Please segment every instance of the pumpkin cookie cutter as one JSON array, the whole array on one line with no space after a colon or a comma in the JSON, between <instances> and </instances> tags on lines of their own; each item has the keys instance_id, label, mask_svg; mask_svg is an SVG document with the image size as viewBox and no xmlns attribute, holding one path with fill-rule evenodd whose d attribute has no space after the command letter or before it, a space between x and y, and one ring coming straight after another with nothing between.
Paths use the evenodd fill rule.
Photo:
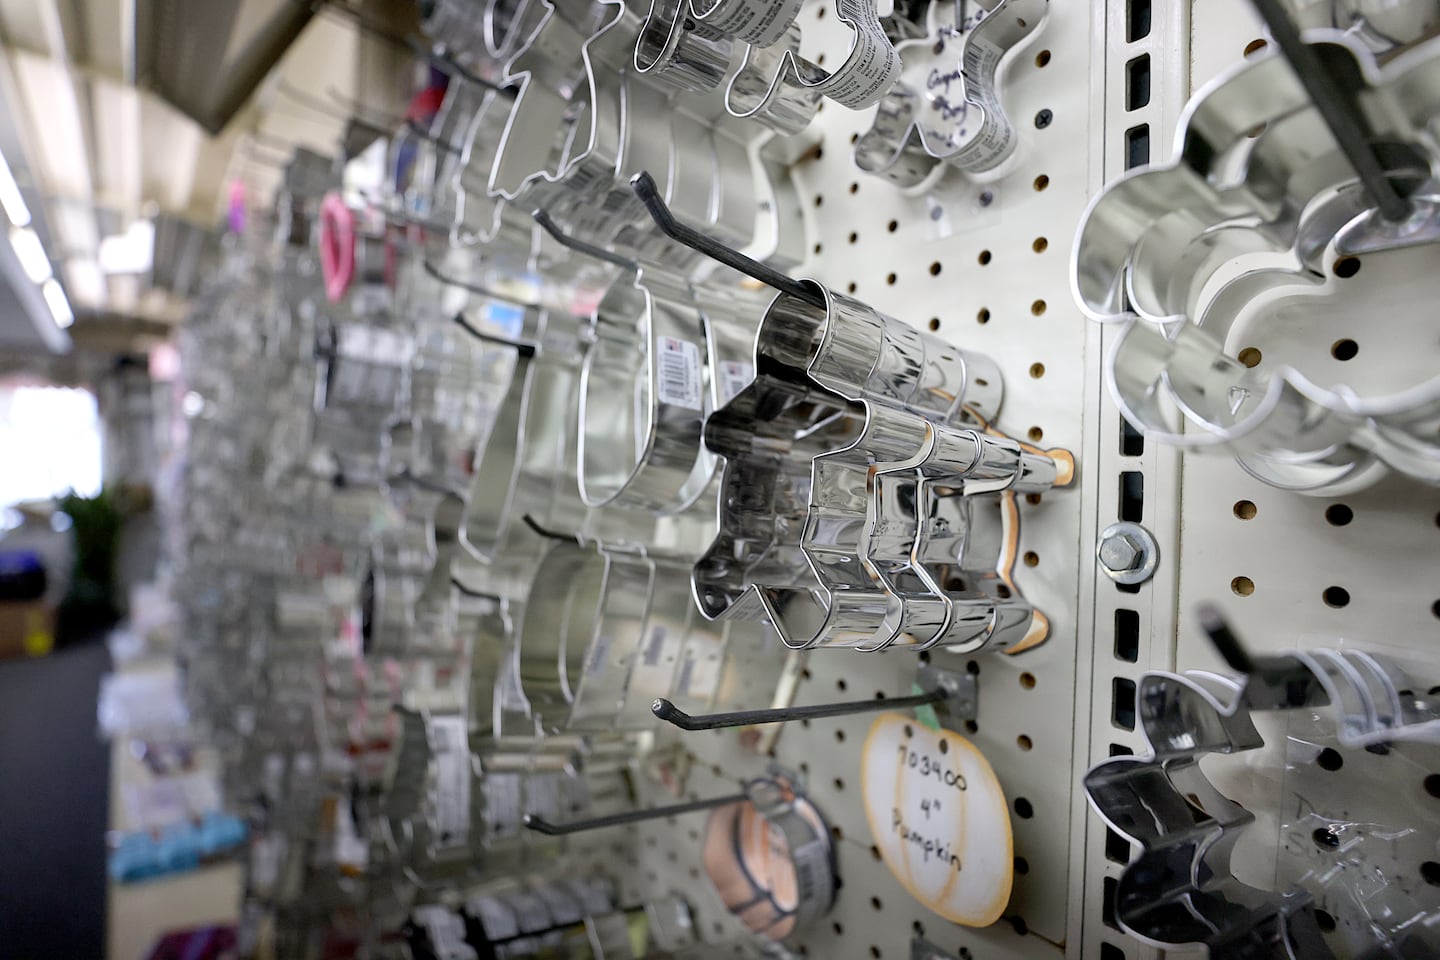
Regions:
<instances>
[{"instance_id":1,"label":"pumpkin cookie cutter","mask_svg":"<svg viewBox=\"0 0 1440 960\"><path fill-rule=\"evenodd\" d=\"M1200 768L1200 758L1211 753L1232 753L1258 748L1264 742L1250 718L1253 711L1332 708L1340 743L1360 748L1397 739L1440 741L1440 715L1435 705L1400 689L1409 685L1401 673L1376 656L1357 650L1314 650L1251 658L1213 607L1201 610L1200 623L1230 665L1245 674L1240 680L1212 673L1147 673L1141 677L1136 695L1136 715L1149 749L1148 756L1115 757L1092 768L1082 782L1091 806L1107 825L1139 846L1140 854L1121 873L1114 908L1119 927L1143 942L1163 948L1204 943L1215 959L1333 957L1319 931L1311 895L1304 890L1264 891L1240 881L1229 869L1230 854L1254 815L1216 790Z\"/></svg>"},{"instance_id":2,"label":"pumpkin cookie cutter","mask_svg":"<svg viewBox=\"0 0 1440 960\"><path fill-rule=\"evenodd\" d=\"M1353 87L1359 120L1330 134L1303 81L1316 71L1295 72L1278 56L1262 57L1220 76L1192 99L1180 121L1175 160L1122 176L1093 199L1080 225L1072 266L1072 288L1083 311L1095 320L1120 325L1121 333L1105 363L1107 384L1123 414L1140 432L1172 445L1227 447L1246 471L1275 486L1313 494L1360 489L1391 468L1430 483L1440 483L1440 378L1419 370L1409 387L1359 390L1335 376L1328 384L1284 361L1253 370L1231 355L1240 346L1227 341L1243 313L1275 315L1287 302L1331 295L1338 280L1327 266L1352 255L1392 254L1440 240L1440 192L1429 170L1436 161L1426 125L1440 109L1440 48L1433 44L1410 49L1379 67L1370 53L1340 34L1314 32L1299 47ZM1347 161L1354 151L1371 170L1363 177Z\"/></svg>"},{"instance_id":3,"label":"pumpkin cookie cutter","mask_svg":"<svg viewBox=\"0 0 1440 960\"><path fill-rule=\"evenodd\" d=\"M862 170L904 187L916 186L945 163L972 174L995 169L1013 154L1020 140L1000 101L997 74L1003 58L1038 32L1049 12L1049 0L1005 0L972 26L942 20L955 6L944 2L931 3L928 14L929 36L900 44L899 51L904 66L900 78L880 103L873 126L859 138L853 149L854 162Z\"/></svg>"}]
</instances>

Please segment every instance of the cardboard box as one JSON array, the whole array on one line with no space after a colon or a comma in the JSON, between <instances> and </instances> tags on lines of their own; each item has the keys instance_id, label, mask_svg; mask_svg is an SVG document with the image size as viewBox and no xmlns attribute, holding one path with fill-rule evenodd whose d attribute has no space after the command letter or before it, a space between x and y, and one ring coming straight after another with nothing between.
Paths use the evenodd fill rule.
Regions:
<instances>
[{"instance_id":1,"label":"cardboard box","mask_svg":"<svg viewBox=\"0 0 1440 960\"><path fill-rule=\"evenodd\" d=\"M26 601L22 602L0 602L0 659L20 657L35 657L47 655L53 648L54 644L55 619L54 611L42 601Z\"/></svg>"}]
</instances>

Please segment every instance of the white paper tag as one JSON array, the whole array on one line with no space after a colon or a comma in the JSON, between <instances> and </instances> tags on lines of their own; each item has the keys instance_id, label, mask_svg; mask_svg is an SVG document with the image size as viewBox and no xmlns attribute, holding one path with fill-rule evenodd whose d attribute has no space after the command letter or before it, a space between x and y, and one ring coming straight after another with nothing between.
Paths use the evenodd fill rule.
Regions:
<instances>
[{"instance_id":1,"label":"white paper tag","mask_svg":"<svg viewBox=\"0 0 1440 960\"><path fill-rule=\"evenodd\" d=\"M478 960L478 954L465 940L465 926L462 918L444 907L432 904L416 908L413 915L415 921L426 930L437 960Z\"/></svg>"},{"instance_id":2,"label":"white paper tag","mask_svg":"<svg viewBox=\"0 0 1440 960\"><path fill-rule=\"evenodd\" d=\"M747 386L754 380L754 370L750 364L737 361L724 361L719 365L720 383L720 405L728 404Z\"/></svg>"},{"instance_id":3,"label":"white paper tag","mask_svg":"<svg viewBox=\"0 0 1440 960\"><path fill-rule=\"evenodd\" d=\"M657 337L655 343L655 368L657 395L660 403L682 407L698 411L702 409L702 382L699 350L696 344L688 341L667 337Z\"/></svg>"},{"instance_id":4,"label":"white paper tag","mask_svg":"<svg viewBox=\"0 0 1440 960\"><path fill-rule=\"evenodd\" d=\"M430 717L428 733L431 748L434 777L432 796L436 842L441 847L463 845L469 838L471 773L465 718L458 716Z\"/></svg>"},{"instance_id":5,"label":"white paper tag","mask_svg":"<svg viewBox=\"0 0 1440 960\"><path fill-rule=\"evenodd\" d=\"M479 920L487 938L491 941L509 940L519 935L520 929L516 915L510 907L495 897L476 897L467 902L466 909L469 914Z\"/></svg>"},{"instance_id":6,"label":"white paper tag","mask_svg":"<svg viewBox=\"0 0 1440 960\"><path fill-rule=\"evenodd\" d=\"M932 730L907 715L886 712L876 719L863 746L862 777L866 813L874 842L892 873L917 900L950 921L969 926L985 926L998 920L1009 901L1013 875L1013 843L1008 808L1003 791L985 757L967 740L954 732Z\"/></svg>"}]
</instances>

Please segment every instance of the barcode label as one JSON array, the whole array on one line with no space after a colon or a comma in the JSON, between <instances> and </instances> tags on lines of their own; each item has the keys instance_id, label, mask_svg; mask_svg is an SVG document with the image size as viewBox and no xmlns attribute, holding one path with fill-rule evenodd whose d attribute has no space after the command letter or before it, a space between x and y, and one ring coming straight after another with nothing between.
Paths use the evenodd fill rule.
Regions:
<instances>
[{"instance_id":1,"label":"barcode label","mask_svg":"<svg viewBox=\"0 0 1440 960\"><path fill-rule=\"evenodd\" d=\"M612 639L602 633L596 640L591 649L588 664L584 672L586 676L596 676L605 671L609 665L608 660Z\"/></svg>"},{"instance_id":2,"label":"barcode label","mask_svg":"<svg viewBox=\"0 0 1440 960\"><path fill-rule=\"evenodd\" d=\"M688 695L691 687L695 665L695 660L688 655L681 668L680 674L676 684L676 693L680 696Z\"/></svg>"},{"instance_id":3,"label":"barcode label","mask_svg":"<svg viewBox=\"0 0 1440 960\"><path fill-rule=\"evenodd\" d=\"M721 404L727 404L755 379L753 368L750 364L736 361L726 361L721 363L719 367Z\"/></svg>"},{"instance_id":4,"label":"barcode label","mask_svg":"<svg viewBox=\"0 0 1440 960\"><path fill-rule=\"evenodd\" d=\"M471 771L464 718L456 716L431 717L428 734L433 755L434 789L432 798L438 846L443 847L462 844L469 838Z\"/></svg>"},{"instance_id":5,"label":"barcode label","mask_svg":"<svg viewBox=\"0 0 1440 960\"><path fill-rule=\"evenodd\" d=\"M660 337L656 341L656 364L657 394L660 403L678 406L698 411L702 409L702 383L699 350L695 343L674 338Z\"/></svg>"}]
</instances>

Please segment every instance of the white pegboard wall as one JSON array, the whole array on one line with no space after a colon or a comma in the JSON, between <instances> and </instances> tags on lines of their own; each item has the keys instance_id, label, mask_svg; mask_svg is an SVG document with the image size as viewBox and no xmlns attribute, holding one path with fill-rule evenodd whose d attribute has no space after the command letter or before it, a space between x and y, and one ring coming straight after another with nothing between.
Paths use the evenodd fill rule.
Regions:
<instances>
[{"instance_id":1,"label":"white pegboard wall","mask_svg":"<svg viewBox=\"0 0 1440 960\"><path fill-rule=\"evenodd\" d=\"M1006 62L1001 74L1003 105L1019 131L1020 147L1001 178L980 184L953 170L924 194L904 192L855 168L850 145L869 126L875 110L856 113L827 102L813 128L823 139L796 167L813 246L809 265L800 271L963 348L993 356L1005 377L1005 400L996 426L1023 441L1079 452L1085 432L1087 327L1069 294L1068 263L1076 223L1092 188L1090 147L1100 128L1091 105L1092 12L1085 4L1055 2L1043 27ZM979 671L979 717L966 733L993 765L1011 806L1017 868L1014 891L1003 920L983 930L958 926L932 913L911 898L874 852L860 792L860 749L875 715L787 724L774 749L774 761L800 773L835 834L842 885L835 909L799 945L812 958L906 958L915 932L960 957L1051 958L1063 956L1066 936L1072 805L1078 801L1072 774L1076 650L1088 645L1088 623L1077 617L1076 586L1089 549L1081 546L1081 517L1090 479L1082 466L1077 484L1022 502L1018 586L1051 621L1051 636L1043 645L1014 657L992 654L970 659L932 651L935 665ZM641 874L692 896L706 940L725 941L741 931L700 877L696 853L705 815L694 814L640 831ZM908 693L919 662L913 653L868 654L838 649L812 651L795 702L814 703ZM696 759L685 793L699 797L733 791L739 782L763 772L769 760L742 749L735 731L675 734ZM801 13L809 48L844 51L847 37L828 6L816 3Z\"/></svg>"}]
</instances>

